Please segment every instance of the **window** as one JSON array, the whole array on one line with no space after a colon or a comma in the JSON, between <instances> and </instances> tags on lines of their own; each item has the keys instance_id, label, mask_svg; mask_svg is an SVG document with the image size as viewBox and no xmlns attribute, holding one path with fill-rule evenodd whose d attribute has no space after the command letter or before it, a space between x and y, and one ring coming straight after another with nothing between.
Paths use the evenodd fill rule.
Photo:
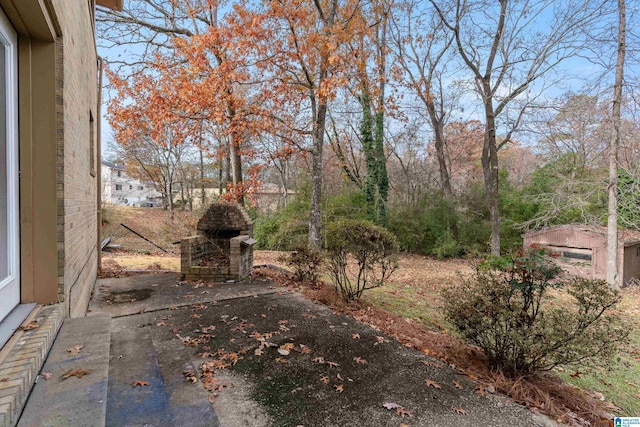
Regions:
<instances>
[{"instance_id":1,"label":"window","mask_svg":"<svg viewBox=\"0 0 640 427\"><path fill-rule=\"evenodd\" d=\"M588 266L592 265L593 255L593 250L588 248L577 248L562 246L551 246L547 248L554 254L558 257L558 260L565 263L583 266Z\"/></svg>"},{"instance_id":2,"label":"window","mask_svg":"<svg viewBox=\"0 0 640 427\"><path fill-rule=\"evenodd\" d=\"M119 177L121 177L121 172L119 169L117 172L117 177L121 178Z\"/></svg>"},{"instance_id":3,"label":"window","mask_svg":"<svg viewBox=\"0 0 640 427\"><path fill-rule=\"evenodd\" d=\"M144 190L144 187L142 186L138 186L138 190L140 191Z\"/></svg>"},{"instance_id":4,"label":"window","mask_svg":"<svg viewBox=\"0 0 640 427\"><path fill-rule=\"evenodd\" d=\"M121 191L122 189L122 185L120 184L116 184L116 191Z\"/></svg>"},{"instance_id":5,"label":"window","mask_svg":"<svg viewBox=\"0 0 640 427\"><path fill-rule=\"evenodd\" d=\"M133 185L129 185L129 190L133 190Z\"/></svg>"},{"instance_id":6,"label":"window","mask_svg":"<svg viewBox=\"0 0 640 427\"><path fill-rule=\"evenodd\" d=\"M89 127L90 125L89 132L89 157L90 171L90 175L94 177L96 176L96 168L95 147L96 143L95 138L94 124L94 120L92 112L90 110L89 115Z\"/></svg>"}]
</instances>

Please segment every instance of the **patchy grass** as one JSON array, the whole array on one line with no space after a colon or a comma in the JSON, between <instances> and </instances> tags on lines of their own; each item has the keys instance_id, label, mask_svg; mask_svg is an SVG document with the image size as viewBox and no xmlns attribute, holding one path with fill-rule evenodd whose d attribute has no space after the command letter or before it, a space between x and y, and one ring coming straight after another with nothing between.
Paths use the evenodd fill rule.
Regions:
<instances>
[{"instance_id":1,"label":"patchy grass","mask_svg":"<svg viewBox=\"0 0 640 427\"><path fill-rule=\"evenodd\" d=\"M159 270L180 271L180 258L176 256L169 256L153 255L137 254L134 252L120 252L116 253L103 253L102 264L104 270Z\"/></svg>"},{"instance_id":2,"label":"patchy grass","mask_svg":"<svg viewBox=\"0 0 640 427\"><path fill-rule=\"evenodd\" d=\"M588 366L566 367L558 371L558 375L566 381L588 391L598 399L606 401L612 405L611 411L622 416L638 416L640 412L640 287L627 287L621 291L622 299L619 309L629 326L629 336L627 345L620 349L620 354L616 360L612 360L606 369L593 368Z\"/></svg>"},{"instance_id":3,"label":"patchy grass","mask_svg":"<svg viewBox=\"0 0 640 427\"><path fill-rule=\"evenodd\" d=\"M149 254L159 255L165 253L150 243L124 228L119 224L124 224L137 232L158 246L164 249L170 254L179 256L180 248L174 243L185 237L194 235L197 221L201 213L176 210L172 221L168 212L160 208L145 208L124 206L108 205L103 210L103 219L105 223L102 229L102 238L111 237L111 243L118 246L127 251L136 251Z\"/></svg>"}]
</instances>

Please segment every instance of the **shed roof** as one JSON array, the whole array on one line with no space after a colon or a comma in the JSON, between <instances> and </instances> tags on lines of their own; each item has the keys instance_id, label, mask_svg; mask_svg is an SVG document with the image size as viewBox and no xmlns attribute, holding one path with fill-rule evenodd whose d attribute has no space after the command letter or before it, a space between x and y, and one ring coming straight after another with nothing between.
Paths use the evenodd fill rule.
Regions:
<instances>
[{"instance_id":1,"label":"shed roof","mask_svg":"<svg viewBox=\"0 0 640 427\"><path fill-rule=\"evenodd\" d=\"M539 230L529 232L524 234L523 237L530 236L535 236L547 233L552 231L569 230L569 229L594 235L595 237L607 239L607 227L603 226L588 225L582 224L567 224L565 225L560 225L549 227ZM629 246L640 243L640 231L628 229L618 229L618 240L626 246Z\"/></svg>"}]
</instances>

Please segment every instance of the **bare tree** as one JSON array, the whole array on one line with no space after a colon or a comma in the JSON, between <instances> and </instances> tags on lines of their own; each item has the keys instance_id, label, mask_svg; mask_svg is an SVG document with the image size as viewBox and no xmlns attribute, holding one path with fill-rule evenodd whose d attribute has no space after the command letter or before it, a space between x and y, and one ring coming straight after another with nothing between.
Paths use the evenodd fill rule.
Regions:
<instances>
[{"instance_id":1,"label":"bare tree","mask_svg":"<svg viewBox=\"0 0 640 427\"><path fill-rule=\"evenodd\" d=\"M607 282L614 288L619 288L620 284L619 276L620 276L618 257L618 202L617 198L618 190L618 149L620 141L621 111L623 78L626 46L626 8L624 0L618 0L618 22L617 55L612 112L612 123L613 127L609 147L609 172L608 195L608 213L607 242L608 246L607 253Z\"/></svg>"},{"instance_id":2,"label":"bare tree","mask_svg":"<svg viewBox=\"0 0 640 427\"><path fill-rule=\"evenodd\" d=\"M509 142L519 126L532 98L541 95L549 82L544 80L562 61L580 53L584 35L588 25L599 18L601 6L599 2L536 0L515 1L461 0L442 1L430 0L442 22L453 35L456 51L466 69L471 73L475 88L482 104L485 132L482 155L483 174L492 231L491 250L493 254L500 254L500 216L498 192L498 150ZM503 136L498 138L499 127Z\"/></svg>"}]
</instances>

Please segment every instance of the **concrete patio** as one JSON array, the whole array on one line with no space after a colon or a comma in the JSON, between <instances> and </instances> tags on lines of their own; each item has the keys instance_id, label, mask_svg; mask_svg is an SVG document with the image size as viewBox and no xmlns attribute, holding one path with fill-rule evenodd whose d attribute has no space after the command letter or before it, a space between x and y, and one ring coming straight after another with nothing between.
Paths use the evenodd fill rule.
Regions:
<instances>
[{"instance_id":1,"label":"concrete patio","mask_svg":"<svg viewBox=\"0 0 640 427\"><path fill-rule=\"evenodd\" d=\"M379 331L313 303L292 292L259 278L243 283L182 283L176 273L99 280L86 317L64 322L19 422L19 426L335 426L397 426L403 423L413 426L544 426L555 424L500 396L476 394L474 383L445 365L382 335ZM438 386L424 384L427 378Z\"/></svg>"}]
</instances>

